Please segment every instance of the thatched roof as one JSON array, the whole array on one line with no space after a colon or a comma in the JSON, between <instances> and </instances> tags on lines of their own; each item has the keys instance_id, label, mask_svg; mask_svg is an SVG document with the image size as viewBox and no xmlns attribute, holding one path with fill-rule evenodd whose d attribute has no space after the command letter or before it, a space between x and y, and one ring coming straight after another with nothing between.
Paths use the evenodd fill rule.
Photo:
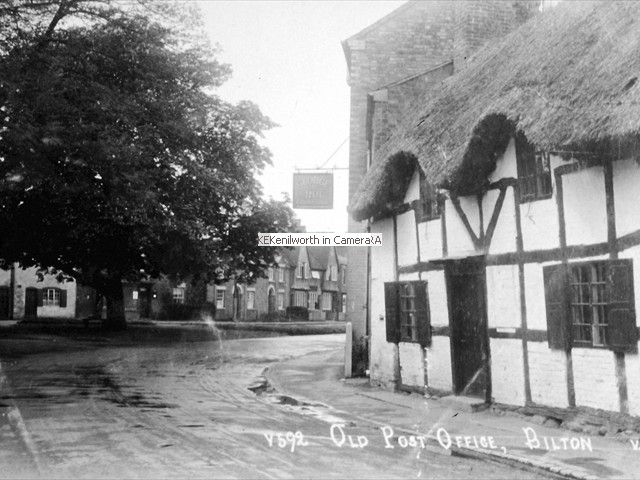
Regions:
<instances>
[{"instance_id":1,"label":"thatched roof","mask_svg":"<svg viewBox=\"0 0 640 480\"><path fill-rule=\"evenodd\" d=\"M503 39L478 53L465 70L444 81L439 88L415 103L415 107L404 116L403 125L376 154L373 168L369 171L350 205L350 212L358 221L384 212L390 202L397 201L398 193L389 188L389 175L398 156L417 158L428 179L436 185L464 194L482 191L488 175L495 167L495 161L516 129L523 131L530 141L542 149L561 150L594 151L639 135L640 128L640 2L566 2L538 15Z\"/></svg>"}]
</instances>

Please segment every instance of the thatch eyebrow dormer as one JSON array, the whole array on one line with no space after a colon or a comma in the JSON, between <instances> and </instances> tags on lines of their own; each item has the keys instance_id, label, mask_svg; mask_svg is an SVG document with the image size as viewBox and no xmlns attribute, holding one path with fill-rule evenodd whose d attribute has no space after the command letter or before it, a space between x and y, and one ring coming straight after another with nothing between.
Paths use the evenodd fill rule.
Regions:
<instances>
[{"instance_id":1,"label":"thatch eyebrow dormer","mask_svg":"<svg viewBox=\"0 0 640 480\"><path fill-rule=\"evenodd\" d=\"M429 181L437 186L463 194L479 193L485 187L496 160L516 131L522 131L537 149L559 151L602 152L616 145L616 151L623 152L636 142L640 133L640 86L636 80L640 73L640 2L561 2L557 7L538 15L503 39L480 51L465 69L444 81L439 88L413 103L414 107L405 113L403 124L378 151L372 168L351 201L350 212L355 219L369 218L385 188L381 182L388 182L389 174L381 175L388 167L389 159L401 153L418 159Z\"/></svg>"}]
</instances>

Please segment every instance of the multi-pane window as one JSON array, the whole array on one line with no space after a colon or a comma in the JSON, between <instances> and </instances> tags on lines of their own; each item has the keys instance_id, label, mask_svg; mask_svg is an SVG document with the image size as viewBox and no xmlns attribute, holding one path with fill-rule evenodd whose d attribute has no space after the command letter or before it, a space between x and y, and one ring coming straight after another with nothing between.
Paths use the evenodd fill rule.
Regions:
<instances>
[{"instance_id":1,"label":"multi-pane window","mask_svg":"<svg viewBox=\"0 0 640 480\"><path fill-rule=\"evenodd\" d=\"M298 290L299 291L294 291L293 298L293 306L302 307L308 307L307 302L306 293L307 292Z\"/></svg>"},{"instance_id":2,"label":"multi-pane window","mask_svg":"<svg viewBox=\"0 0 640 480\"><path fill-rule=\"evenodd\" d=\"M298 273L297 278L308 278L309 274L306 263L302 262L298 264Z\"/></svg>"},{"instance_id":3,"label":"multi-pane window","mask_svg":"<svg viewBox=\"0 0 640 480\"><path fill-rule=\"evenodd\" d=\"M427 282L421 281L412 281L410 282L389 282L384 284L385 290L385 304L387 341L395 343L402 342L411 342L418 343L424 347L430 343L431 331L427 290Z\"/></svg>"},{"instance_id":4,"label":"multi-pane window","mask_svg":"<svg viewBox=\"0 0 640 480\"><path fill-rule=\"evenodd\" d=\"M519 133L516 138L516 152L518 180L520 195L520 202L524 203L551 197L552 193L552 186L550 162L550 157L548 152L536 150L534 146L530 143L522 133Z\"/></svg>"},{"instance_id":5,"label":"multi-pane window","mask_svg":"<svg viewBox=\"0 0 640 480\"><path fill-rule=\"evenodd\" d=\"M417 323L416 308L414 286L410 283L406 283L401 286L400 293L400 317L401 341L407 341L411 342L417 340Z\"/></svg>"},{"instance_id":6,"label":"multi-pane window","mask_svg":"<svg viewBox=\"0 0 640 480\"><path fill-rule=\"evenodd\" d=\"M608 344L607 339L606 307L607 306L606 295L605 264L601 263L579 265L571 268L571 309L574 345L599 346L604 346Z\"/></svg>"},{"instance_id":7,"label":"multi-pane window","mask_svg":"<svg viewBox=\"0 0 640 480\"><path fill-rule=\"evenodd\" d=\"M285 293L283 292L279 292L277 298L277 307L279 310L283 310L284 308L284 301Z\"/></svg>"},{"instance_id":8,"label":"multi-pane window","mask_svg":"<svg viewBox=\"0 0 640 480\"><path fill-rule=\"evenodd\" d=\"M427 179L423 171L420 168L420 200L421 214L420 216L423 221L435 219L440 217L440 207L437 190Z\"/></svg>"},{"instance_id":9,"label":"multi-pane window","mask_svg":"<svg viewBox=\"0 0 640 480\"><path fill-rule=\"evenodd\" d=\"M308 304L308 308L311 310L319 310L319 293L317 292L309 292L308 299L309 303Z\"/></svg>"},{"instance_id":10,"label":"multi-pane window","mask_svg":"<svg viewBox=\"0 0 640 480\"><path fill-rule=\"evenodd\" d=\"M172 293L173 303L180 304L184 304L185 298L185 288L177 287L173 289ZM137 294L136 297L137 299Z\"/></svg>"},{"instance_id":11,"label":"multi-pane window","mask_svg":"<svg viewBox=\"0 0 640 480\"><path fill-rule=\"evenodd\" d=\"M42 306L60 306L60 290L55 288L47 288L43 289L42 296Z\"/></svg>"},{"instance_id":12,"label":"multi-pane window","mask_svg":"<svg viewBox=\"0 0 640 480\"><path fill-rule=\"evenodd\" d=\"M220 309L224 309L225 307L225 290L220 289L216 289L216 308Z\"/></svg>"},{"instance_id":13,"label":"multi-pane window","mask_svg":"<svg viewBox=\"0 0 640 480\"><path fill-rule=\"evenodd\" d=\"M332 303L332 293L328 292L324 292L322 295L322 300L321 302L322 310L327 311L331 311L333 306Z\"/></svg>"},{"instance_id":14,"label":"multi-pane window","mask_svg":"<svg viewBox=\"0 0 640 480\"><path fill-rule=\"evenodd\" d=\"M638 334L635 313L635 295L633 277L633 261L628 259L568 263L565 267L561 264L545 266L543 270L548 339L551 348L568 350L574 347L593 347L608 348L615 351L637 351Z\"/></svg>"},{"instance_id":15,"label":"multi-pane window","mask_svg":"<svg viewBox=\"0 0 640 480\"><path fill-rule=\"evenodd\" d=\"M249 309L253 310L255 307L255 291L251 290L247 290L247 309Z\"/></svg>"},{"instance_id":16,"label":"multi-pane window","mask_svg":"<svg viewBox=\"0 0 640 480\"><path fill-rule=\"evenodd\" d=\"M284 282L284 268L280 267L279 269L278 267L278 281L280 282Z\"/></svg>"}]
</instances>

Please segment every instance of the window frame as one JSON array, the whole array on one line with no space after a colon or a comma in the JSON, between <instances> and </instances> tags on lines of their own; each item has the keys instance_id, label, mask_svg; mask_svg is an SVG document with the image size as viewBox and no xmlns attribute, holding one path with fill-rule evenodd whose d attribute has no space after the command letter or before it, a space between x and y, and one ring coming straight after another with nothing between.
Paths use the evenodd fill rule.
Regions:
<instances>
[{"instance_id":1,"label":"window frame","mask_svg":"<svg viewBox=\"0 0 640 480\"><path fill-rule=\"evenodd\" d=\"M220 288L216 288L215 291L215 297L216 309L225 309L226 291L226 289ZM220 299L219 294L221 294L221 298Z\"/></svg>"},{"instance_id":2,"label":"window frame","mask_svg":"<svg viewBox=\"0 0 640 480\"><path fill-rule=\"evenodd\" d=\"M540 200L548 199L553 196L553 181L551 167L550 152L536 149L534 145L529 142L524 134L519 132L515 138L517 176L519 193L519 204L528 203Z\"/></svg>"},{"instance_id":3,"label":"window frame","mask_svg":"<svg viewBox=\"0 0 640 480\"><path fill-rule=\"evenodd\" d=\"M616 351L637 352L638 330L636 325L633 263L632 259L604 259L566 263L566 268L562 263L543 266L548 344L553 349L592 348Z\"/></svg>"},{"instance_id":4,"label":"window frame","mask_svg":"<svg viewBox=\"0 0 640 480\"><path fill-rule=\"evenodd\" d=\"M185 302L185 288L183 287L173 287L172 290L172 303L175 304L184 304ZM137 300L136 296L134 294L134 299Z\"/></svg>"},{"instance_id":5,"label":"window frame","mask_svg":"<svg viewBox=\"0 0 640 480\"><path fill-rule=\"evenodd\" d=\"M423 222L438 219L441 217L442 211L442 201L437 189L434 185L427 181L426 175L419 166L419 191L420 195L419 204L420 208L419 215L419 221Z\"/></svg>"},{"instance_id":6,"label":"window frame","mask_svg":"<svg viewBox=\"0 0 640 480\"><path fill-rule=\"evenodd\" d=\"M42 307L60 307L60 300L61 298L60 289L53 287L42 288ZM49 298L49 293L52 293L52 298Z\"/></svg>"},{"instance_id":7,"label":"window frame","mask_svg":"<svg viewBox=\"0 0 640 480\"><path fill-rule=\"evenodd\" d=\"M284 304L285 292L283 291L279 291L277 294L276 300L277 302L277 306L278 310L284 310Z\"/></svg>"},{"instance_id":8,"label":"window frame","mask_svg":"<svg viewBox=\"0 0 640 480\"><path fill-rule=\"evenodd\" d=\"M247 307L245 307L249 310L255 310L255 291L256 290L252 289L251 290L247 289L246 296L246 302Z\"/></svg>"},{"instance_id":9,"label":"window frame","mask_svg":"<svg viewBox=\"0 0 640 480\"><path fill-rule=\"evenodd\" d=\"M431 319L428 294L428 281L418 281L410 281L388 282L384 283L385 297L386 337L388 342L395 343L418 343L424 348L431 344Z\"/></svg>"},{"instance_id":10,"label":"window frame","mask_svg":"<svg viewBox=\"0 0 640 480\"><path fill-rule=\"evenodd\" d=\"M330 292L323 292L321 297L320 306L322 311L332 311L333 309L333 294Z\"/></svg>"}]
</instances>

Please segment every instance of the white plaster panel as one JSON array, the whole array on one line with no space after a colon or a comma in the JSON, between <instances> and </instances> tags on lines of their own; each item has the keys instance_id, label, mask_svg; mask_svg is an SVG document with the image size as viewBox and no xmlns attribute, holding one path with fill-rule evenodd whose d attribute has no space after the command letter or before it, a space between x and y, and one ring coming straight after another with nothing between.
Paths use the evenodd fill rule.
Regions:
<instances>
[{"instance_id":1,"label":"white plaster panel","mask_svg":"<svg viewBox=\"0 0 640 480\"><path fill-rule=\"evenodd\" d=\"M609 350L589 348L572 348L572 357L576 405L615 411L619 411L619 400L615 368L615 360L614 353Z\"/></svg>"},{"instance_id":2,"label":"white plaster panel","mask_svg":"<svg viewBox=\"0 0 640 480\"><path fill-rule=\"evenodd\" d=\"M398 347L399 347L400 368L402 384L408 386L425 387L424 378L424 354L420 345L415 343L400 342Z\"/></svg>"},{"instance_id":3,"label":"white plaster panel","mask_svg":"<svg viewBox=\"0 0 640 480\"><path fill-rule=\"evenodd\" d=\"M640 229L640 211L638 208L640 201L640 167L634 159L619 161L613 162L613 174L614 196L616 223L616 232L618 236L624 235Z\"/></svg>"},{"instance_id":4,"label":"white plaster panel","mask_svg":"<svg viewBox=\"0 0 640 480\"><path fill-rule=\"evenodd\" d=\"M452 391L452 372L451 365L450 338L447 336L433 336L430 347L427 347L427 372L428 386L439 390Z\"/></svg>"},{"instance_id":5,"label":"white plaster panel","mask_svg":"<svg viewBox=\"0 0 640 480\"><path fill-rule=\"evenodd\" d=\"M409 203L415 200L420 200L420 182L419 167L418 167L415 169L405 195L404 200L405 203Z\"/></svg>"},{"instance_id":6,"label":"white plaster panel","mask_svg":"<svg viewBox=\"0 0 640 480\"><path fill-rule=\"evenodd\" d=\"M640 305L640 247L638 246L619 252L619 258L629 258L633 260L634 286L634 297L636 312L636 323L640 328L640 315L638 315L638 308Z\"/></svg>"},{"instance_id":7,"label":"white plaster panel","mask_svg":"<svg viewBox=\"0 0 640 480\"><path fill-rule=\"evenodd\" d=\"M397 356L397 349L396 345L384 341L380 342L378 338L375 342L372 337L371 346L371 351L370 380L372 384L381 386L387 388L393 388L395 380L395 363Z\"/></svg>"},{"instance_id":8,"label":"white plaster panel","mask_svg":"<svg viewBox=\"0 0 640 480\"><path fill-rule=\"evenodd\" d=\"M442 220L440 218L429 221L418 223L418 229L420 241L420 253L421 261L427 261L442 258L443 254L442 247Z\"/></svg>"},{"instance_id":9,"label":"white plaster panel","mask_svg":"<svg viewBox=\"0 0 640 480\"><path fill-rule=\"evenodd\" d=\"M416 264L418 262L417 249L417 241L415 215L413 210L397 216L397 228L398 250L398 261L399 265L403 266Z\"/></svg>"},{"instance_id":10,"label":"white plaster panel","mask_svg":"<svg viewBox=\"0 0 640 480\"><path fill-rule=\"evenodd\" d=\"M607 241L607 220L603 168L598 166L569 174L563 176L564 206L567 240L567 245L576 245L598 243Z\"/></svg>"},{"instance_id":11,"label":"white plaster panel","mask_svg":"<svg viewBox=\"0 0 640 480\"><path fill-rule=\"evenodd\" d=\"M10 277L11 279L10 271L9 269L5 270L4 269L0 269L0 286L10 286Z\"/></svg>"},{"instance_id":12,"label":"white plaster panel","mask_svg":"<svg viewBox=\"0 0 640 480\"><path fill-rule=\"evenodd\" d=\"M488 325L491 328L502 327L512 327L517 328L521 326L521 322L518 269L517 265L508 265L504 266L488 266L486 270Z\"/></svg>"},{"instance_id":13,"label":"white plaster panel","mask_svg":"<svg viewBox=\"0 0 640 480\"><path fill-rule=\"evenodd\" d=\"M515 144L515 140L512 138L504 152L498 158L495 169L489 176L489 182L495 182L504 178L517 178L517 166Z\"/></svg>"},{"instance_id":14,"label":"white plaster panel","mask_svg":"<svg viewBox=\"0 0 640 480\"><path fill-rule=\"evenodd\" d=\"M626 375L628 398L629 414L636 416L640 416L640 356L637 354L625 354L625 359Z\"/></svg>"},{"instance_id":15,"label":"white plaster panel","mask_svg":"<svg viewBox=\"0 0 640 480\"><path fill-rule=\"evenodd\" d=\"M449 326L449 319L446 284L444 271L432 271L422 275L428 281L428 291L429 305L431 317L431 326Z\"/></svg>"},{"instance_id":16,"label":"white plaster panel","mask_svg":"<svg viewBox=\"0 0 640 480\"><path fill-rule=\"evenodd\" d=\"M446 217L447 244L448 256L462 256L475 253L475 249L471 238L457 212L451 201L447 199L445 203ZM471 209L467 209L463 208L466 214L472 227L478 223L473 217ZM477 217L477 204L475 207L475 214ZM466 201L465 205L470 202ZM461 204L463 203L461 198Z\"/></svg>"},{"instance_id":17,"label":"white plaster panel","mask_svg":"<svg viewBox=\"0 0 640 480\"><path fill-rule=\"evenodd\" d=\"M554 350L550 349L547 342L528 342L529 375L532 400L534 403L562 408L568 407L567 367L565 351L560 350Z\"/></svg>"},{"instance_id":18,"label":"white plaster panel","mask_svg":"<svg viewBox=\"0 0 640 480\"><path fill-rule=\"evenodd\" d=\"M529 250L550 249L559 247L559 228L556 198L547 199L520 204L521 225L523 240L523 246L525 250Z\"/></svg>"},{"instance_id":19,"label":"white plaster panel","mask_svg":"<svg viewBox=\"0 0 640 480\"><path fill-rule=\"evenodd\" d=\"M524 363L523 359L522 342L517 339L491 339L490 345L491 357L491 367L492 395L496 402L514 405L524 405L526 398L524 388Z\"/></svg>"},{"instance_id":20,"label":"white plaster panel","mask_svg":"<svg viewBox=\"0 0 640 480\"><path fill-rule=\"evenodd\" d=\"M371 224L371 233L382 233L382 246L371 247L371 276L372 280L390 281L394 281L394 250L393 221L390 217Z\"/></svg>"},{"instance_id":21,"label":"white plaster panel","mask_svg":"<svg viewBox=\"0 0 640 480\"><path fill-rule=\"evenodd\" d=\"M513 188L508 188L506 192L502 207L498 219L489 250L491 254L510 252L515 252L517 248L516 240L517 236ZM494 190L487 193L483 201L485 228L486 232L499 194L499 190Z\"/></svg>"},{"instance_id":22,"label":"white plaster panel","mask_svg":"<svg viewBox=\"0 0 640 480\"><path fill-rule=\"evenodd\" d=\"M527 328L537 330L547 330L546 312L544 286L543 275L543 264L525 264L524 270L525 276L525 295L527 318ZM548 265L552 263L545 263L544 265Z\"/></svg>"}]
</instances>

